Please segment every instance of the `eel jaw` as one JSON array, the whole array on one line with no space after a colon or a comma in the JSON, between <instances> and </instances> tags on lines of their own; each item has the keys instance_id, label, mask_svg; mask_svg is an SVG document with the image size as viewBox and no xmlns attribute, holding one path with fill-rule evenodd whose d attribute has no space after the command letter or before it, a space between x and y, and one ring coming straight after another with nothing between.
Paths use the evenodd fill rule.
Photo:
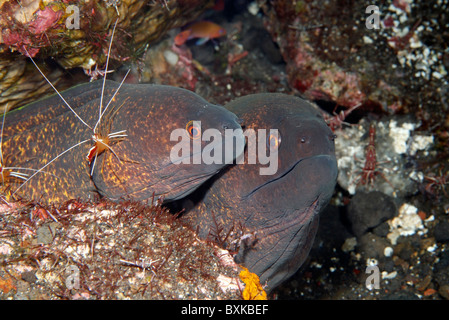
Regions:
<instances>
[{"instance_id":1,"label":"eel jaw","mask_svg":"<svg viewBox=\"0 0 449 320\"><path fill-rule=\"evenodd\" d=\"M292 218L262 229L257 232L256 239L256 249L241 247L238 253L235 257L235 261L243 265L253 272L259 275L260 282L267 285L265 291L269 292L274 288L294 274L300 267L306 259L312 246L318 226L320 204L320 200L318 197L306 210L300 213L293 214Z\"/></svg>"}]
</instances>

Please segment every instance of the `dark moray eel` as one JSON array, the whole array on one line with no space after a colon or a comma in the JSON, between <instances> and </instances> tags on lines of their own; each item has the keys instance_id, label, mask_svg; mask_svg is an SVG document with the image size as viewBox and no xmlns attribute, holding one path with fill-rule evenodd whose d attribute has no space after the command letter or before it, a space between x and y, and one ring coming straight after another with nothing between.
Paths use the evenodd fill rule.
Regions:
<instances>
[{"instance_id":1,"label":"dark moray eel","mask_svg":"<svg viewBox=\"0 0 449 320\"><path fill-rule=\"evenodd\" d=\"M87 125L83 124L69 109L58 95L41 100L7 114L2 143L3 167L18 167L34 169L45 168L24 184L22 179L10 177L3 184L4 192L26 199L47 203L54 203L76 198L87 200L98 194L114 200L125 198L141 200L162 196L167 201L184 197L223 168L224 164L173 164L170 158L171 148L178 143L191 144L188 134L186 139L170 140L171 131L182 128L187 135L187 124L191 121L201 121L201 129L216 128L222 133L227 129L241 129L236 116L222 107L209 103L194 93L180 88L146 84L124 84L115 96L119 83L106 80L103 102L104 109L113 96L114 98L101 120L97 132L103 132L103 136L125 130L127 136L111 140L105 150L96 157L95 168L90 176L92 164L85 158L94 144L92 139L93 129L99 117L99 108L103 81L98 81L80 85L61 93L66 100ZM15 170L32 176L35 172L30 170ZM201 142L202 148L209 142ZM81 141L87 141L75 147ZM193 152L186 156L193 157Z\"/></svg>"},{"instance_id":2,"label":"dark moray eel","mask_svg":"<svg viewBox=\"0 0 449 320\"><path fill-rule=\"evenodd\" d=\"M291 96L279 94L256 94L236 99L224 107L243 119L244 129L278 129L279 139L275 140L267 134L267 143L278 156L278 171L273 175L261 175L259 169L269 165L248 164L248 149L251 144L248 140L245 152L245 163L227 168L190 196L195 206L189 210L185 201L183 204L187 210L180 219L198 231L200 237L216 241L224 247L238 252L234 258L236 262L241 264L260 276L261 283L266 284L268 292L296 272L306 258L313 242L318 224L319 211L328 203L335 187L338 169L334 151L333 134L324 121L320 113L304 100Z\"/></svg>"}]
</instances>

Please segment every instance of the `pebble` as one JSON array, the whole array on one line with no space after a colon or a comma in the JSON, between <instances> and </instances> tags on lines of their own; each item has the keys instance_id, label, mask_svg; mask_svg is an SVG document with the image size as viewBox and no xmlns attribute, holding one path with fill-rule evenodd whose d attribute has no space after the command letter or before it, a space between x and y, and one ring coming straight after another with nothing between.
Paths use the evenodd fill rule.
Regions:
<instances>
[{"instance_id":1,"label":"pebble","mask_svg":"<svg viewBox=\"0 0 449 320\"><path fill-rule=\"evenodd\" d=\"M53 240L55 236L56 229L57 223L51 222L52 223L45 224L37 229L36 234L36 240L38 244L44 244L44 245L52 243Z\"/></svg>"},{"instance_id":2,"label":"pebble","mask_svg":"<svg viewBox=\"0 0 449 320\"><path fill-rule=\"evenodd\" d=\"M174 66L178 62L179 58L177 54L170 50L167 50L163 52L163 54L165 59L170 65Z\"/></svg>"},{"instance_id":3,"label":"pebble","mask_svg":"<svg viewBox=\"0 0 449 320\"><path fill-rule=\"evenodd\" d=\"M356 237L350 237L352 238L347 238L343 244L341 248L343 252L350 252L354 250L357 244L357 240Z\"/></svg>"},{"instance_id":4,"label":"pebble","mask_svg":"<svg viewBox=\"0 0 449 320\"><path fill-rule=\"evenodd\" d=\"M394 251L392 247L385 247L384 252L384 254L387 258L388 257L392 256L393 252Z\"/></svg>"},{"instance_id":5,"label":"pebble","mask_svg":"<svg viewBox=\"0 0 449 320\"><path fill-rule=\"evenodd\" d=\"M394 279L397 275L397 271L394 271L389 273L385 271L383 271L382 274L382 279Z\"/></svg>"},{"instance_id":6,"label":"pebble","mask_svg":"<svg viewBox=\"0 0 449 320\"><path fill-rule=\"evenodd\" d=\"M256 1L252 1L254 2L249 3L247 8L249 13L255 16L256 15L258 14L260 8L259 7L259 6Z\"/></svg>"},{"instance_id":7,"label":"pebble","mask_svg":"<svg viewBox=\"0 0 449 320\"><path fill-rule=\"evenodd\" d=\"M21 275L21 279L29 283L35 283L37 279L35 273L37 272L34 270L30 270L32 271L24 271Z\"/></svg>"}]
</instances>

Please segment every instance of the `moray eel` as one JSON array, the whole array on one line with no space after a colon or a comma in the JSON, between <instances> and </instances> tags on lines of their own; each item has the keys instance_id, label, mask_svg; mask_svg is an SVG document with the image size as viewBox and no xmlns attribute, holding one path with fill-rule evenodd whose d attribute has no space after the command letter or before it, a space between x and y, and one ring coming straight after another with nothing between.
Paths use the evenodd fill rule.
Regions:
<instances>
[{"instance_id":1,"label":"moray eel","mask_svg":"<svg viewBox=\"0 0 449 320\"><path fill-rule=\"evenodd\" d=\"M113 200L124 198L140 200L163 197L166 202L184 197L224 167L226 163L210 164L188 162L176 164L171 161L171 148L180 144L188 148L193 140L188 134L188 124L192 121L200 121L200 128L194 128L194 132L214 128L223 133L225 129L236 129L238 139L244 140L237 117L223 107L211 104L191 91L175 87L145 84L123 84L119 90L119 83L106 80L103 102L104 113L97 127L103 80L80 85L63 92L62 96L85 123L74 115L58 95L41 100L7 114L2 143L3 167L19 167L24 169L8 169L27 175L25 184L23 178L9 177L3 181L3 191L9 195L46 204L78 198L88 200L99 194ZM171 132L176 129L182 129L186 136L171 140ZM107 143L93 143L94 127L97 134L95 138ZM191 161L195 151L183 155ZM244 151L242 146L241 150L234 150L236 156ZM208 141L201 141L201 147L207 146ZM36 174L36 169L43 169Z\"/></svg>"},{"instance_id":2,"label":"moray eel","mask_svg":"<svg viewBox=\"0 0 449 320\"><path fill-rule=\"evenodd\" d=\"M262 284L267 284L266 290L269 291L296 272L307 257L317 231L319 211L329 202L335 186L338 171L334 150L334 136L318 111L305 101L299 98L287 95L266 93L251 95L237 99L224 106L243 120L245 134L251 129L267 129L266 141L259 135L257 149L266 143L271 148L266 152L278 156L277 171L273 174L260 175L260 168L269 168L268 164L261 164L261 157L252 165L248 156L251 145L248 137L243 164L236 164L225 169L190 197L192 209L185 200L183 205L187 212L179 218L197 231L201 238L215 241L231 251L238 252L233 259L259 276ZM278 129L277 137L268 134L268 129Z\"/></svg>"}]
</instances>

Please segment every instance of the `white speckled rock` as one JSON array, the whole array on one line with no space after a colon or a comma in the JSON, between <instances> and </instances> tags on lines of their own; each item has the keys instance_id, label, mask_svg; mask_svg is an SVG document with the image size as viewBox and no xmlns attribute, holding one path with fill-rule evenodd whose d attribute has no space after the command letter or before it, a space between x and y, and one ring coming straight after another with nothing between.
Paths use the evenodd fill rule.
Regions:
<instances>
[{"instance_id":1,"label":"white speckled rock","mask_svg":"<svg viewBox=\"0 0 449 320\"><path fill-rule=\"evenodd\" d=\"M364 185L359 183L365 162L365 151L369 141L368 136L369 122L364 119L358 124L350 127L346 127L335 132L337 136L335 142L339 171L338 184L351 194L355 194L357 190L370 191L380 191L391 196L403 196L415 193L417 189L418 177L422 176L413 166L413 159L422 155L428 155L433 144L433 135L426 136L413 130L420 126L415 120L408 117L394 116L375 122L376 132L375 140L376 154L378 163L376 167L379 172L375 177L372 184Z\"/></svg>"}]
</instances>

